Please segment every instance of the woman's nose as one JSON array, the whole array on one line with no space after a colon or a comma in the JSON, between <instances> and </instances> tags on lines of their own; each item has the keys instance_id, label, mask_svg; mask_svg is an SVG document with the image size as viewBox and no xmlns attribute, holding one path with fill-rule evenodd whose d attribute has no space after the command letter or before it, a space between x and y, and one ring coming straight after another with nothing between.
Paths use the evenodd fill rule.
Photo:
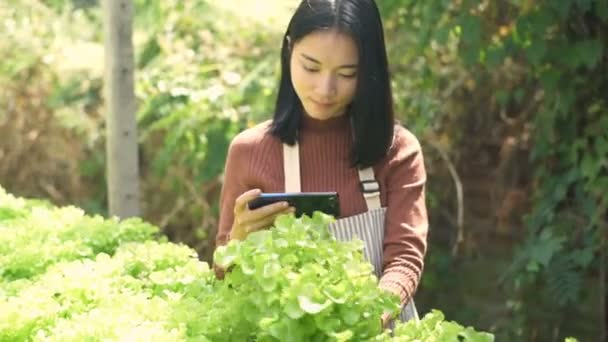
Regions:
<instances>
[{"instance_id":1,"label":"woman's nose","mask_svg":"<svg viewBox=\"0 0 608 342\"><path fill-rule=\"evenodd\" d=\"M316 88L317 94L324 99L330 99L335 96L337 92L336 85L336 78L331 75L327 75L320 77L320 78Z\"/></svg>"}]
</instances>

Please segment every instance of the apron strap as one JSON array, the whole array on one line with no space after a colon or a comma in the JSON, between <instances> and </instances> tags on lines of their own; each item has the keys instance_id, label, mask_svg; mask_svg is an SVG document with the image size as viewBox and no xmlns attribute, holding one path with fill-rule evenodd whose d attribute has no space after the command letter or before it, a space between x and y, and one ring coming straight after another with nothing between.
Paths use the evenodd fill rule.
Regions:
<instances>
[{"instance_id":1,"label":"apron strap","mask_svg":"<svg viewBox=\"0 0 608 342\"><path fill-rule=\"evenodd\" d=\"M283 166L285 181L285 192L301 192L300 173L299 150L297 143L292 146L287 145L289 144L283 144L283 154L284 168Z\"/></svg>"},{"instance_id":2,"label":"apron strap","mask_svg":"<svg viewBox=\"0 0 608 342\"><path fill-rule=\"evenodd\" d=\"M378 182L376 181L373 168L369 167L364 169L358 169L358 173L360 182L361 192L362 192L367 205L368 211L369 211L381 208L380 195L380 187Z\"/></svg>"},{"instance_id":3,"label":"apron strap","mask_svg":"<svg viewBox=\"0 0 608 342\"><path fill-rule=\"evenodd\" d=\"M285 185L285 192L301 192L300 164L299 153L299 147L297 143L292 146L283 143L283 154ZM366 202L368 211L369 211L381 208L379 183L375 179L374 171L372 167L358 170L358 174L360 183L360 189Z\"/></svg>"}]
</instances>

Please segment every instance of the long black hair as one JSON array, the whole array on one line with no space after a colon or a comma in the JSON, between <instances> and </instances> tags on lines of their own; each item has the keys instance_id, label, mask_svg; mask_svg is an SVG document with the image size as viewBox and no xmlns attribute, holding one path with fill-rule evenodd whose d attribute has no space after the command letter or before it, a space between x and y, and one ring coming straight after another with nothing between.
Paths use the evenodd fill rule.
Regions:
<instances>
[{"instance_id":1,"label":"long black hair","mask_svg":"<svg viewBox=\"0 0 608 342\"><path fill-rule=\"evenodd\" d=\"M357 86L355 95L345 114L350 116L354 137L351 158L352 165L362 168L372 166L385 156L392 142L394 126L394 114L387 55L385 46L383 28L379 11L374 0L302 0L291 19L283 39L281 53L281 76L275 110L270 132L284 143L291 145L295 144L298 138L298 131L303 113L303 106L293 87L290 70L290 61L294 44L307 35L319 30L337 29L341 33L349 35L354 41L358 49L359 60L357 74Z\"/></svg>"}]
</instances>

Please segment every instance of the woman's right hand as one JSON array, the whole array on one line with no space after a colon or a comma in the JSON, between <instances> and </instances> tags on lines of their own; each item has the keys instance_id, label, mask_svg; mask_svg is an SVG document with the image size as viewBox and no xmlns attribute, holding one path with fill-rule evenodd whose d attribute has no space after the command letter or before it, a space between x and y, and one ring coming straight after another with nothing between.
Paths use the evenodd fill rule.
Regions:
<instances>
[{"instance_id":1,"label":"woman's right hand","mask_svg":"<svg viewBox=\"0 0 608 342\"><path fill-rule=\"evenodd\" d=\"M253 189L242 194L235 200L234 213L234 219L232 229L230 235L230 239L235 239L242 240L246 238L248 234L271 226L278 215L292 213L296 211L293 207L289 207L288 203L284 201L271 204L252 210L248 209L248 202L258 197L263 192L258 189Z\"/></svg>"}]
</instances>

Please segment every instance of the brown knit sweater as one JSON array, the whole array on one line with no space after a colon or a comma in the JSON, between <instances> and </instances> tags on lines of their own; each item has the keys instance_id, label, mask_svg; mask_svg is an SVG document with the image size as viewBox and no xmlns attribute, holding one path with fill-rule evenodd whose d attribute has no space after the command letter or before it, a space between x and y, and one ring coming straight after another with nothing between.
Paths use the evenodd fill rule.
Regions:
<instances>
[{"instance_id":1,"label":"brown knit sweater","mask_svg":"<svg viewBox=\"0 0 608 342\"><path fill-rule=\"evenodd\" d=\"M400 296L403 305L412 297L418 285L423 268L428 225L424 191L426 176L421 148L417 138L403 127L396 125L393 143L386 157L374 166L375 176L381 187L381 202L383 207L387 207L383 270L379 286ZM316 120L304 115L299 135L299 142L301 165L301 188L302 192L317 191L338 191L340 200L340 211L343 218L365 212L367 208L360 189L357 169L350 167L349 156L352 144L351 128L347 117L343 116L326 120ZM225 176L220 203L220 220L216 242L218 246L227 243L233 222L233 208L235 199L245 191L257 188L265 192L284 192L284 179L282 145L279 139L267 133L269 122L265 122L242 132L233 141L229 149L225 170Z\"/></svg>"}]
</instances>

